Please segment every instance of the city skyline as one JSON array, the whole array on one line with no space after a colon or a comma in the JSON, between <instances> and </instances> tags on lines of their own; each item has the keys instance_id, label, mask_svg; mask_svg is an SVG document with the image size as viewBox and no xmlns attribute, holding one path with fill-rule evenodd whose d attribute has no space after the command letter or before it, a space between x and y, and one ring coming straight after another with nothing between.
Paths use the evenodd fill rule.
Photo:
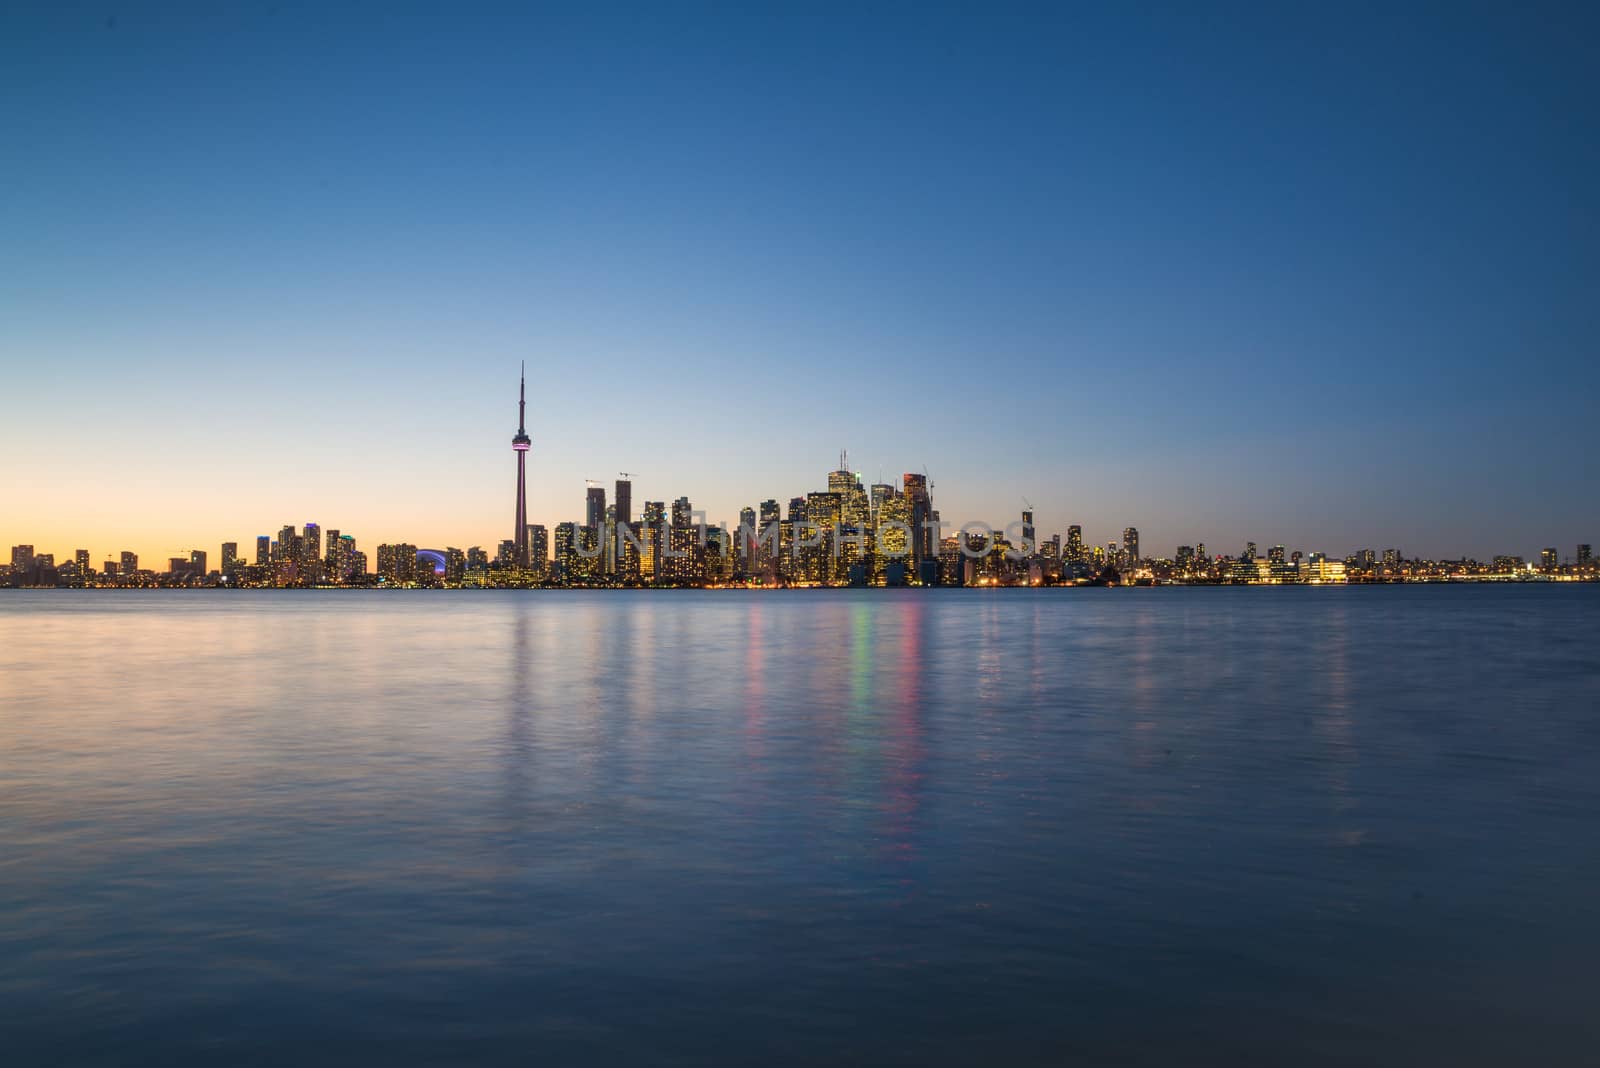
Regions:
<instances>
[{"instance_id":1,"label":"city skyline","mask_svg":"<svg viewBox=\"0 0 1600 1068\"><path fill-rule=\"evenodd\" d=\"M1049 530L1079 521L1105 541L1133 523L1149 543L1400 545L1455 558L1579 543L1600 523L1600 439L1589 386L1600 172L1580 22L1507 12L1450 24L1417 12L1379 15L1034 13L984 21L946 12L689 23L665 12L431 20L401 6L379 20L344 12L91 12L43 6L14 19L0 49L16 90L0 101L18 160L0 214L8 236L0 346L13 406L0 426L0 540L160 555L236 537L248 518L333 517L377 540L498 540L505 514L504 369L530 361L528 515L560 522L574 486L627 469L722 516L810 478L843 445L869 480L927 469L950 515L1007 517L1028 497Z\"/></svg>"},{"instance_id":2,"label":"city skyline","mask_svg":"<svg viewBox=\"0 0 1600 1068\"><path fill-rule=\"evenodd\" d=\"M458 541L480 551L485 544L500 546L493 560L524 570L539 567L553 558L547 555L550 533L564 527L589 531L612 530L607 551L615 552L617 524L667 528L669 500L673 526L693 505L688 495L645 502L645 509L636 520L632 507L634 472L619 471L613 484L616 493L609 508L604 480L585 479L583 519L530 519L527 508L527 461L535 446L527 426L526 362L518 372L518 427L511 440L516 460L513 519L509 538L438 538L439 547ZM938 484L925 472L903 472L887 483L881 474L870 486L863 473L848 466L848 449L839 450L839 467L827 473L825 495L839 499L853 493L861 497L862 511L852 519L848 514L835 514L829 523L878 528L880 491L915 502L897 520L913 531L923 531L905 551L908 561L937 556L937 539L960 534L969 523L984 527L996 534L1018 536L1036 546L1054 539L1054 549L1059 560L1063 539L1099 551L1095 527L1076 522L1060 524L1052 536L1048 523L1038 523L1034 504L1025 494L1013 516L994 519L972 517L951 521L933 506L930 491ZM1543 568L1572 564L1581 569L1590 565L1588 542L1573 542L1573 556L1560 556L1560 550L1543 543L1534 553L1507 548L1490 554L1406 553L1395 543L1380 539L1372 544L1394 545L1384 550L1385 562L1413 559L1430 561L1539 559ZM1105 540L1110 563L1116 564L1119 551L1126 562L1194 558L1196 545L1200 547L1199 557L1219 561L1234 558L1235 552L1224 543L1192 535L1169 556L1142 554L1139 527L1123 526L1119 536ZM79 566L99 560L152 560L167 559L174 573L186 557L200 561L200 574L206 574L207 549L196 548L168 550L166 554L129 549L125 538L120 549L100 553L77 545L71 553ZM721 517L693 507L696 524L731 531L765 528L767 515L757 524L754 500L738 509L736 518ZM805 521L804 504L808 496L820 496L802 488L798 497L779 493L757 499L785 524ZM1354 547L1342 553L1323 547L1295 549L1295 553L1347 560L1379 551ZM295 536L293 525L281 526L279 540L260 534L253 536L258 564L269 545L275 554L280 542ZM1270 544L1279 563L1289 543L1247 539L1239 559L1256 558L1258 544ZM237 540L218 541L223 568L231 555L240 559ZM381 547L408 546L413 552L427 540L385 539ZM321 524L313 520L304 524L307 538L314 532L320 547L312 556L320 561ZM32 554L37 541L15 540L13 558L20 549ZM340 528L330 528L329 552L340 534ZM533 555L535 531L542 547L538 555ZM53 559L55 551L37 550ZM1207 543L1219 551L1207 554ZM608 554L605 566L613 566Z\"/></svg>"},{"instance_id":3,"label":"city skyline","mask_svg":"<svg viewBox=\"0 0 1600 1068\"><path fill-rule=\"evenodd\" d=\"M688 496L645 501L636 520L632 504L635 472L619 471L609 506L605 482L585 478L583 519L532 523L527 511L527 461L534 444L527 427L526 363L519 368L513 524L492 555L480 544L431 548L408 541L384 541L375 548L376 566L352 535L313 521L255 537L253 561L234 540L221 543L218 570L208 569L208 550L196 548L169 556L165 573L126 548L96 567L94 551L76 547L69 563L27 541L13 544L5 585L147 585L303 586L388 584L633 586L640 585L1029 585L1186 582L1289 583L1525 576L1595 578L1591 544L1578 542L1569 558L1553 546L1541 546L1534 565L1520 553L1499 553L1486 560L1363 548L1340 554L1270 543L1264 556L1253 539L1240 551L1208 552L1205 540L1195 537L1168 556L1143 553L1139 527L1123 526L1120 537L1101 545L1077 523L1055 532L1040 529L1031 499L1010 520L946 519L931 494L937 485L925 470L867 484L841 448L837 468L825 474L825 489L768 497L741 507L734 522L705 514Z\"/></svg>"}]
</instances>

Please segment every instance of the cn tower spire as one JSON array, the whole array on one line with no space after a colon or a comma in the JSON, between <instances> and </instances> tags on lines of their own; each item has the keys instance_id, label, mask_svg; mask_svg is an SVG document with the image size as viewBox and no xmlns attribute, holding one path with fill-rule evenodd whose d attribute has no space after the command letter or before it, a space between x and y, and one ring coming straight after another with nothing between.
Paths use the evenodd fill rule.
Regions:
<instances>
[{"instance_id":1,"label":"cn tower spire","mask_svg":"<svg viewBox=\"0 0 1600 1068\"><path fill-rule=\"evenodd\" d=\"M523 361L519 382L519 428L513 439L513 447L517 455L517 476L514 535L512 540L514 563L519 569L527 569L530 565L530 550L527 526L527 504L525 482L526 455L531 448L531 439L526 431L525 408L525 361Z\"/></svg>"}]
</instances>

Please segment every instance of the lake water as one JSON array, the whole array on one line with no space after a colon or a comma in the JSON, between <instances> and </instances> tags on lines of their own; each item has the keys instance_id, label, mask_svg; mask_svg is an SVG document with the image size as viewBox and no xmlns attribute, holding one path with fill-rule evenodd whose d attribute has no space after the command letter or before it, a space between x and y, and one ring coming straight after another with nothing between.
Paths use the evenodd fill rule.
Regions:
<instances>
[{"instance_id":1,"label":"lake water","mask_svg":"<svg viewBox=\"0 0 1600 1068\"><path fill-rule=\"evenodd\" d=\"M1073 1063L1077 1064L1596 1063L1600 924L1600 586L741 592L0 592L0 1044L6 1064L79 1063Z\"/></svg>"}]
</instances>

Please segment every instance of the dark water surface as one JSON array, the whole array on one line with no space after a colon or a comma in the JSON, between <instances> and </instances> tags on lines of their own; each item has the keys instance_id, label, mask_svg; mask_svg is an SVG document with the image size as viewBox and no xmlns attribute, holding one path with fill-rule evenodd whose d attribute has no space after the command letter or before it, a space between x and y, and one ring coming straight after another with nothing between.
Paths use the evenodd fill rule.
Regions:
<instances>
[{"instance_id":1,"label":"dark water surface","mask_svg":"<svg viewBox=\"0 0 1600 1068\"><path fill-rule=\"evenodd\" d=\"M7 1063L809 1062L1166 1064L1589 1063L1600 1061L1600 587L626 593L0 593L0 1057Z\"/></svg>"}]
</instances>

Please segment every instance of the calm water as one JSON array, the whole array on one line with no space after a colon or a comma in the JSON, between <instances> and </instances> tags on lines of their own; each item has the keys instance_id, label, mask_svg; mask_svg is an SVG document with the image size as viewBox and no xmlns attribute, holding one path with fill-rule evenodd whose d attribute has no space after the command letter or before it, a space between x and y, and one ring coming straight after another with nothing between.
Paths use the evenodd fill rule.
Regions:
<instances>
[{"instance_id":1,"label":"calm water","mask_svg":"<svg viewBox=\"0 0 1600 1068\"><path fill-rule=\"evenodd\" d=\"M0 593L0 1043L6 1063L478 1062L1329 1063L1596 1063L1600 911L1600 587L708 593Z\"/></svg>"}]
</instances>

